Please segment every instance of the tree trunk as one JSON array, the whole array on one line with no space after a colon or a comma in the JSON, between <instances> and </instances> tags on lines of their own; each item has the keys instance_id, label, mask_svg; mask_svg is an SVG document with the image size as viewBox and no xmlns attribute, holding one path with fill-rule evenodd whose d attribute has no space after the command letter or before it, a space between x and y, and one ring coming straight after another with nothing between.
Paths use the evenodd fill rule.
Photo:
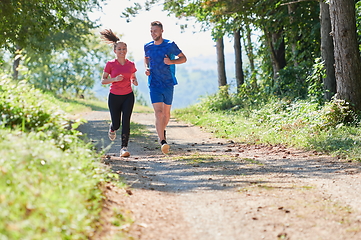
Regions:
<instances>
[{"instance_id":1,"label":"tree trunk","mask_svg":"<svg viewBox=\"0 0 361 240\"><path fill-rule=\"evenodd\" d=\"M18 79L18 75L19 73L18 68L20 65L21 57L21 53L22 49L18 46L17 46L14 57L13 66L13 79L16 80Z\"/></svg>"},{"instance_id":2,"label":"tree trunk","mask_svg":"<svg viewBox=\"0 0 361 240\"><path fill-rule=\"evenodd\" d=\"M289 4L288 7L288 11L290 22L291 29L290 34L290 39L289 39L292 51L292 57L294 64L295 67L299 65L299 64L297 61L297 37L298 27L295 27L294 25L295 19L295 15L294 17L297 8L297 4L296 3L294 4Z\"/></svg>"},{"instance_id":3,"label":"tree trunk","mask_svg":"<svg viewBox=\"0 0 361 240\"><path fill-rule=\"evenodd\" d=\"M250 67L252 74L255 70L254 58L253 49L253 45L251 37L251 30L249 26L246 26L246 32L247 40L247 44L245 44L246 53L248 57L250 63Z\"/></svg>"},{"instance_id":4,"label":"tree trunk","mask_svg":"<svg viewBox=\"0 0 361 240\"><path fill-rule=\"evenodd\" d=\"M251 37L251 33L252 33L251 29L248 25L245 26L246 30L246 39L244 40L245 50L249 60L250 66L251 75L250 78L250 83L253 89L257 89L258 88L257 83L255 65L255 58L253 52L253 45Z\"/></svg>"},{"instance_id":5,"label":"tree trunk","mask_svg":"<svg viewBox=\"0 0 361 240\"><path fill-rule=\"evenodd\" d=\"M271 58L273 69L274 79L278 79L278 72L286 66L285 49L285 44L283 36L283 30L279 30L278 32L268 32L266 29L265 33L270 51Z\"/></svg>"},{"instance_id":6,"label":"tree trunk","mask_svg":"<svg viewBox=\"0 0 361 240\"><path fill-rule=\"evenodd\" d=\"M218 77L218 81L219 87L227 85L226 73L225 68L225 61L224 50L224 46L223 37L221 37L217 39L216 44L217 59Z\"/></svg>"},{"instance_id":7,"label":"tree trunk","mask_svg":"<svg viewBox=\"0 0 361 240\"><path fill-rule=\"evenodd\" d=\"M355 0L330 0L330 14L332 29L334 46L335 64L335 71L337 90L337 98L350 102L353 106L355 110L361 111L361 60L357 41L355 11Z\"/></svg>"},{"instance_id":8,"label":"tree trunk","mask_svg":"<svg viewBox=\"0 0 361 240\"><path fill-rule=\"evenodd\" d=\"M332 36L330 34L332 30L331 27L331 22L330 18L329 5L324 2L324 0L320 0L320 10L321 32L321 52L322 60L324 64L326 72L326 76L323 80L324 90L324 98L329 101L336 92L336 83L335 72L334 63L335 65L334 56L334 48Z\"/></svg>"},{"instance_id":9,"label":"tree trunk","mask_svg":"<svg viewBox=\"0 0 361 240\"><path fill-rule=\"evenodd\" d=\"M240 29L234 31L234 42L235 60L235 74L236 76L237 92L241 86L244 82L243 63L242 58L241 39Z\"/></svg>"}]
</instances>

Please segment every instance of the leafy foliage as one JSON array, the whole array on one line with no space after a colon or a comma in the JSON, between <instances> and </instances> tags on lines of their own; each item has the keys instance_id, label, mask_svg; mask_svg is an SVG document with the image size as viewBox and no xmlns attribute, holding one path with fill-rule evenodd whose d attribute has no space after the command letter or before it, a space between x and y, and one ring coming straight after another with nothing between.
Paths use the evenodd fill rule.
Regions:
<instances>
[{"instance_id":1,"label":"leafy foliage","mask_svg":"<svg viewBox=\"0 0 361 240\"><path fill-rule=\"evenodd\" d=\"M254 29L262 32L257 55L258 69L252 68L252 72L245 75L250 79L245 79L248 88L254 88L253 91L264 92L260 95L267 94L290 98L306 98L310 81L305 81L310 76L314 59L320 56L320 36L319 5L318 1L302 1L288 4L280 0L247 0L241 1L227 0L223 1L195 0L185 0L169 1L153 0L147 2L147 6L162 2L165 10L180 18L194 18L201 23L204 29L211 29L214 40L223 35L232 35L234 31L240 29L244 34L243 38L247 38L246 29ZM128 17L136 15L142 8L138 3L133 10L127 9L123 12L128 12ZM247 51L248 55L252 57L255 53Z\"/></svg>"},{"instance_id":2,"label":"leafy foliage","mask_svg":"<svg viewBox=\"0 0 361 240\"><path fill-rule=\"evenodd\" d=\"M0 239L90 239L93 235L96 228L100 227L99 218L103 196L101 188L103 184L111 179L116 179L117 175L111 174L105 167L100 164L100 156L93 151L91 145L84 142L79 138L80 134L76 129L80 122L76 121L70 123L65 112L61 110L57 100L50 95L45 94L24 82L13 82L3 77L0 83L0 194L0 222Z\"/></svg>"},{"instance_id":3,"label":"leafy foliage","mask_svg":"<svg viewBox=\"0 0 361 240\"><path fill-rule=\"evenodd\" d=\"M218 93L214 96L205 99L200 103L185 109L177 110L173 112L175 116L181 119L203 127L214 133L219 137L232 139L238 141L255 144L259 143L272 144L285 144L307 149L315 149L328 152L341 157L345 157L353 159L361 159L361 141L360 118L352 109L351 105L345 101L336 99L326 103L321 103L313 97L305 100L300 99L296 100L271 98L267 95L256 95L253 91L247 96L247 92L243 90L244 105L241 104L235 105L240 97ZM250 104L254 99L256 103Z\"/></svg>"},{"instance_id":4,"label":"leafy foliage","mask_svg":"<svg viewBox=\"0 0 361 240\"><path fill-rule=\"evenodd\" d=\"M356 12L356 25L357 29L358 41L360 47L361 48L361 24L360 25L361 21L361 2L359 1L358 0L355 4ZM361 50L360 48L360 50L361 52Z\"/></svg>"},{"instance_id":5,"label":"leafy foliage","mask_svg":"<svg viewBox=\"0 0 361 240\"><path fill-rule=\"evenodd\" d=\"M0 124L3 128L18 129L24 132L29 132L33 131L38 132L37 136L41 139L47 139L50 135L56 145L62 149L69 149L73 143L77 141L77 137L78 133L74 129L78 126L80 122L71 123L67 120L65 112L58 108L57 106L49 104L49 99L44 98L44 95L38 90L23 82L14 83L7 79L1 80L0 93L0 110L1 114L0 119Z\"/></svg>"},{"instance_id":6,"label":"leafy foliage","mask_svg":"<svg viewBox=\"0 0 361 240\"><path fill-rule=\"evenodd\" d=\"M24 67L24 71L20 71L23 75L22 78L28 79L28 82L32 84L37 88L63 95L70 94L77 96L84 94L90 95L89 91L93 88L95 80L100 78L103 69L106 61L113 57L111 54L112 48L100 41L99 34L94 33L89 36L85 42L78 42L71 46L65 46L64 49L52 50L50 54L47 53L39 54L33 51L28 51Z\"/></svg>"},{"instance_id":7,"label":"leafy foliage","mask_svg":"<svg viewBox=\"0 0 361 240\"><path fill-rule=\"evenodd\" d=\"M102 193L97 186L106 173L96 162L92 153L89 149L73 146L72 151L63 151L55 146L48 140L39 140L35 133L28 134L20 133L14 134L7 130L0 129L0 162L1 166L0 181L1 196L0 207L0 219L2 223L0 227L0 238L7 239L86 239L93 234L98 215L101 208Z\"/></svg>"},{"instance_id":8,"label":"leafy foliage","mask_svg":"<svg viewBox=\"0 0 361 240\"><path fill-rule=\"evenodd\" d=\"M228 92L228 86L222 86L217 93L211 95L203 99L200 105L202 109L208 110L211 111L225 110L231 108L233 104Z\"/></svg>"},{"instance_id":9,"label":"leafy foliage","mask_svg":"<svg viewBox=\"0 0 361 240\"><path fill-rule=\"evenodd\" d=\"M69 0L59 1L45 0L41 1L33 0L3 0L0 6L0 29L3 34L0 37L1 46L10 49L12 53L17 49L21 48L35 49L44 51L56 48L70 42L76 42L73 40L85 37L84 33L96 26L87 18L87 13L95 8L99 8L99 3L103 0ZM66 38L58 38L58 34L65 32L71 33Z\"/></svg>"},{"instance_id":10,"label":"leafy foliage","mask_svg":"<svg viewBox=\"0 0 361 240\"><path fill-rule=\"evenodd\" d=\"M308 97L321 104L325 101L324 96L324 92L322 78L325 78L326 72L323 62L321 62L321 58L317 58L315 63L313 66L313 70L312 74L307 77L306 81L308 84Z\"/></svg>"}]
</instances>

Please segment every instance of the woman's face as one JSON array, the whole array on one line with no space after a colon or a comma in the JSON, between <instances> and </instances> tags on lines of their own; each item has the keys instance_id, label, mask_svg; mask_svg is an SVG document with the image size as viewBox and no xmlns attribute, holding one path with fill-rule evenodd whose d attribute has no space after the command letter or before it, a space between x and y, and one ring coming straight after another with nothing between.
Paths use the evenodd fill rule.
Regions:
<instances>
[{"instance_id":1,"label":"woman's face","mask_svg":"<svg viewBox=\"0 0 361 240\"><path fill-rule=\"evenodd\" d=\"M127 45L124 43L120 42L119 44L118 42L114 50L114 51L118 59L119 58L125 58L125 57L127 53Z\"/></svg>"}]
</instances>

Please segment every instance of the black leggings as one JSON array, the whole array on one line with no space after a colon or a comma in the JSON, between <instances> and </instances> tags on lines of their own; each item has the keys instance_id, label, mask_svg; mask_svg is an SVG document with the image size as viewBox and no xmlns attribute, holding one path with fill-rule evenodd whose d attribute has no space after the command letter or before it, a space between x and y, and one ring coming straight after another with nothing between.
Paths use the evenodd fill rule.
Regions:
<instances>
[{"instance_id":1,"label":"black leggings","mask_svg":"<svg viewBox=\"0 0 361 240\"><path fill-rule=\"evenodd\" d=\"M135 100L134 93L132 92L126 95L117 95L110 93L109 94L108 101L108 105L110 112L112 124L111 125L111 129L114 130L118 130L120 127L120 120L122 117L122 133L121 137L122 143L122 147L127 147L128 145L129 138L130 132L130 121L133 108Z\"/></svg>"}]
</instances>

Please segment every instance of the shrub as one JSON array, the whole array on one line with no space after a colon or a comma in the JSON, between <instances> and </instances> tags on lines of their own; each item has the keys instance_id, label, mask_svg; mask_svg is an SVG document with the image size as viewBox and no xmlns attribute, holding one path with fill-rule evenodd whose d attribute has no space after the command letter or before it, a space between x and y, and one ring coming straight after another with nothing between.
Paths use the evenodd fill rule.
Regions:
<instances>
[{"instance_id":1,"label":"shrub","mask_svg":"<svg viewBox=\"0 0 361 240\"><path fill-rule=\"evenodd\" d=\"M52 138L55 144L62 149L68 149L73 142L76 141L79 132L73 130L80 124L80 120L71 124L67 118L66 113L56 105L50 102L42 92L28 85L24 80L16 83L6 79L4 79L0 81L0 125L2 128L15 129L19 129L24 132L38 132L38 137L41 139Z\"/></svg>"},{"instance_id":2,"label":"shrub","mask_svg":"<svg viewBox=\"0 0 361 240\"><path fill-rule=\"evenodd\" d=\"M351 106L350 105L347 101L334 98L329 102L325 104L325 105L320 112L320 117L322 121L322 125L319 127L322 129L333 127L338 127L345 124L348 125L358 125L359 120L357 114L353 111Z\"/></svg>"},{"instance_id":3,"label":"shrub","mask_svg":"<svg viewBox=\"0 0 361 240\"><path fill-rule=\"evenodd\" d=\"M89 149L74 145L72 151L64 151L56 147L49 141L39 140L35 133L24 133L5 130L0 130L0 218L0 239L88 239L94 231L94 224L97 220L101 206L102 194L100 189L96 187L104 175L104 171L96 161L94 155Z\"/></svg>"},{"instance_id":4,"label":"shrub","mask_svg":"<svg viewBox=\"0 0 361 240\"><path fill-rule=\"evenodd\" d=\"M24 131L37 131L48 130L54 128L65 128L67 125L67 121L65 117L65 113L53 105L49 105L44 96L40 91L28 85L24 80L17 83L12 82L6 79L0 81L0 108L1 116L0 120L3 127L12 128L20 127Z\"/></svg>"},{"instance_id":5,"label":"shrub","mask_svg":"<svg viewBox=\"0 0 361 240\"><path fill-rule=\"evenodd\" d=\"M199 106L200 106L205 110L210 111L214 111L225 110L230 108L233 106L232 99L229 93L228 92L229 87L228 85L226 86L220 87L218 92L209 96L205 97L201 102Z\"/></svg>"}]
</instances>

